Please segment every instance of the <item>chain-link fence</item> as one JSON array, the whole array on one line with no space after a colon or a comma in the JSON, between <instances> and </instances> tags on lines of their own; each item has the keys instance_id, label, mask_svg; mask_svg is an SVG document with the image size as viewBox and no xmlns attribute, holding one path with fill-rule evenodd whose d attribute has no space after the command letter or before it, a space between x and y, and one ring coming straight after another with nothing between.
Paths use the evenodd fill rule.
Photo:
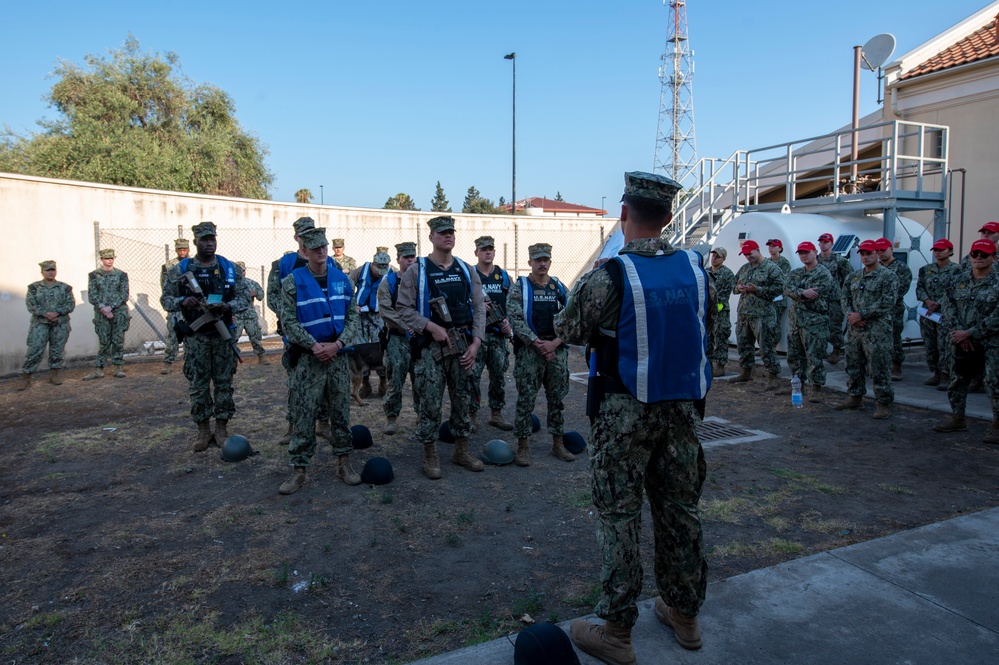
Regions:
<instances>
[{"instance_id":1,"label":"chain-link fence","mask_svg":"<svg viewBox=\"0 0 999 665\"><path fill-rule=\"evenodd\" d=\"M474 238L488 234L495 239L496 263L508 270L513 279L530 272L527 247L543 241L553 246L552 273L569 285L590 268L594 257L611 231L615 220L590 219L581 221L539 217L456 216L456 255L471 263L475 263ZM143 348L146 342L163 341L166 336L167 315L160 305L162 265L175 255L174 240L179 237L191 238L190 229L103 229L95 222L95 256L98 249L114 249L117 255L115 266L129 274L132 320L126 339L126 350L133 351ZM395 258L394 244L405 241L416 242L419 256L431 251L425 217L413 217L389 224L378 224L375 214L369 217L360 211L345 211L348 218L357 215L360 219L317 219L317 224L328 226L328 238L344 237L345 255L353 257L359 267L371 259L378 247L388 247L389 255ZM286 252L294 250L293 230L289 228L285 236L270 229L241 228L229 230L219 225L218 253L233 261L245 261L247 275L266 288L271 263ZM264 335L276 330L276 318L265 302L254 301ZM191 240L191 256L196 252Z\"/></svg>"}]
</instances>

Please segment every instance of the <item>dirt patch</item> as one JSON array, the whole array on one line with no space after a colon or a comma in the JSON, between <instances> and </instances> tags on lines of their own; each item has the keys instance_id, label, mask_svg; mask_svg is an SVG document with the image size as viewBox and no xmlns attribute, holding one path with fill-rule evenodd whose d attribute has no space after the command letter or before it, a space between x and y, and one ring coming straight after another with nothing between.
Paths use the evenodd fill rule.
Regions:
<instances>
[{"instance_id":1,"label":"dirt patch","mask_svg":"<svg viewBox=\"0 0 999 665\"><path fill-rule=\"evenodd\" d=\"M128 365L128 379L81 382L85 369L69 370L61 388L39 381L27 392L15 392L13 379L0 383L0 451L0 655L17 663L193 663L404 662L517 631L524 613L542 622L589 614L596 597L599 562L586 459L567 464L550 457L544 430L533 437L533 466L490 467L476 474L449 464L451 446L439 443L445 479L433 483L421 476L421 449L411 441L415 419L407 393L399 434L385 438L380 400L352 408L352 421L372 427L376 446L355 455L355 470L371 455L391 458L397 479L390 485L349 487L336 480L329 447L322 441L307 486L287 498L276 493L287 472L287 452L274 442L284 430L285 376L280 364L241 366L236 379L238 412L229 430L246 435L261 455L234 465L221 461L216 448L195 456L186 383L179 371L161 377L159 363ZM942 416L897 406L890 421L873 421L870 403L863 413L842 413L824 404L793 410L788 399L761 392L762 382L732 386L720 380L710 394L707 413L736 425L772 433L775 438L740 444L707 446L708 476L702 504L711 580L999 505L999 448L979 443L988 423L973 422L968 433L936 435L930 429ZM584 386L574 382L567 403L567 426L585 433ZM485 426L472 439L473 447L509 435ZM643 561L651 574L651 534L646 521ZM509 379L507 415L512 418L515 387ZM585 371L573 354L573 371ZM646 595L655 593L647 574ZM536 409L544 423L544 401Z\"/></svg>"}]
</instances>

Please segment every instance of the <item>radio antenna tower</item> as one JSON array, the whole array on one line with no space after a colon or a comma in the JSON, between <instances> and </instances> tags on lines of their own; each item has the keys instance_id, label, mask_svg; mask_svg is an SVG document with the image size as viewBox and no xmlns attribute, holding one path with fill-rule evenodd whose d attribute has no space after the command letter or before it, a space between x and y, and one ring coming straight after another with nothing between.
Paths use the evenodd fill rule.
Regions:
<instances>
[{"instance_id":1,"label":"radio antenna tower","mask_svg":"<svg viewBox=\"0 0 999 665\"><path fill-rule=\"evenodd\" d=\"M664 5L669 5L670 15L665 51L661 58L662 63L659 68L661 91L657 137L653 172L662 173L679 181L693 168L697 161L691 80L694 72L693 53L689 47L687 29L686 0L663 0Z\"/></svg>"}]
</instances>

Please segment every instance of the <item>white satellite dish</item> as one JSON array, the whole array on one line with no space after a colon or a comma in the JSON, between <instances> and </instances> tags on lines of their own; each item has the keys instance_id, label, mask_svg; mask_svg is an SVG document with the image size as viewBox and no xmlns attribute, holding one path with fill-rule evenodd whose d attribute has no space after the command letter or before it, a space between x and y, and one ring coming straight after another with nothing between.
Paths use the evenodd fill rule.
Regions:
<instances>
[{"instance_id":1,"label":"white satellite dish","mask_svg":"<svg viewBox=\"0 0 999 665\"><path fill-rule=\"evenodd\" d=\"M865 69L873 71L881 67L894 52L896 44L896 39L891 33L883 33L872 38L862 47L861 60L862 58L861 66Z\"/></svg>"}]
</instances>

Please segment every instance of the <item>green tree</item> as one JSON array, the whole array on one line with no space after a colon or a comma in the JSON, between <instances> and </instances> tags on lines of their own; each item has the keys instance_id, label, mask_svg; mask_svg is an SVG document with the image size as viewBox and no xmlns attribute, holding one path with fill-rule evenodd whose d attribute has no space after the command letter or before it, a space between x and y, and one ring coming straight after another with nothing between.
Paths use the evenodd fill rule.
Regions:
<instances>
[{"instance_id":1,"label":"green tree","mask_svg":"<svg viewBox=\"0 0 999 665\"><path fill-rule=\"evenodd\" d=\"M304 189L297 190L295 194L295 199L297 203L309 203L314 200L314 197L310 190L306 188L302 188Z\"/></svg>"},{"instance_id":2,"label":"green tree","mask_svg":"<svg viewBox=\"0 0 999 665\"><path fill-rule=\"evenodd\" d=\"M474 186L470 186L467 192L463 203L462 212L466 213L493 214L499 212L492 201L481 196L480 192Z\"/></svg>"},{"instance_id":3,"label":"green tree","mask_svg":"<svg viewBox=\"0 0 999 665\"><path fill-rule=\"evenodd\" d=\"M435 194L432 200L432 206L431 210L435 212L450 212L452 211L446 198L442 187L440 181L437 181Z\"/></svg>"},{"instance_id":4,"label":"green tree","mask_svg":"<svg viewBox=\"0 0 999 665\"><path fill-rule=\"evenodd\" d=\"M265 199L274 178L263 163L268 151L255 136L243 130L236 119L234 102L223 90L207 84L195 84L182 74L177 54L141 53L139 42L130 34L123 47L102 57L87 54L84 66L61 60L54 73L57 79L47 99L60 116L54 120L39 120L41 132L21 137L6 127L0 139L0 171L139 187Z\"/></svg>"},{"instance_id":5,"label":"green tree","mask_svg":"<svg viewBox=\"0 0 999 665\"><path fill-rule=\"evenodd\" d=\"M561 194L558 190L556 196L554 200L560 202L564 202L564 199Z\"/></svg>"},{"instance_id":6,"label":"green tree","mask_svg":"<svg viewBox=\"0 0 999 665\"><path fill-rule=\"evenodd\" d=\"M413 210L419 210L416 207L414 202L408 194L400 192L394 196L389 198L382 209Z\"/></svg>"}]
</instances>

